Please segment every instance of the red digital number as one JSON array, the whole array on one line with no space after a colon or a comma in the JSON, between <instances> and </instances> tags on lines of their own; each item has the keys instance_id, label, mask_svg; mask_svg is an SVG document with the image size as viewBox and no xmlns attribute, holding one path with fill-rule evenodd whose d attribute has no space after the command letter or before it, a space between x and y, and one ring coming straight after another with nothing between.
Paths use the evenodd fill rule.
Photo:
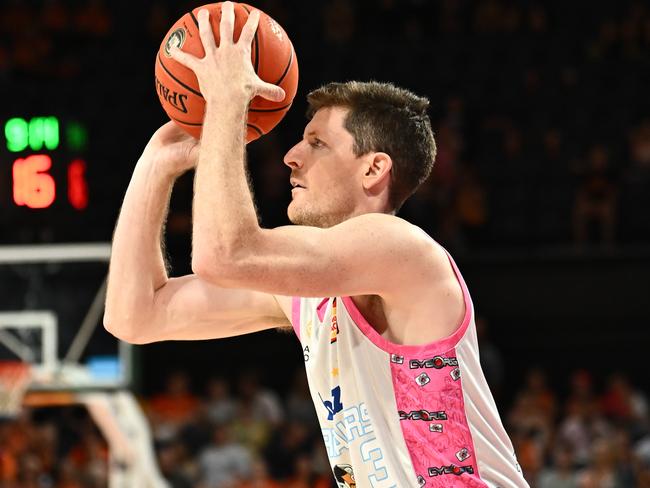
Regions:
<instances>
[{"instance_id":1,"label":"red digital number","mask_svg":"<svg viewBox=\"0 0 650 488\"><path fill-rule=\"evenodd\" d=\"M23 159L16 159L13 165L13 198L16 205L25 206L36 209L49 207L54 201L56 194L56 187L55 182L51 175L47 172L51 167L52 163L50 157L46 155L32 155Z\"/></svg>"},{"instance_id":2,"label":"red digital number","mask_svg":"<svg viewBox=\"0 0 650 488\"><path fill-rule=\"evenodd\" d=\"M68 198L71 205L78 210L82 210L86 208L88 204L88 186L85 178L86 164L84 160L78 159L73 161L72 161L68 167Z\"/></svg>"}]
</instances>

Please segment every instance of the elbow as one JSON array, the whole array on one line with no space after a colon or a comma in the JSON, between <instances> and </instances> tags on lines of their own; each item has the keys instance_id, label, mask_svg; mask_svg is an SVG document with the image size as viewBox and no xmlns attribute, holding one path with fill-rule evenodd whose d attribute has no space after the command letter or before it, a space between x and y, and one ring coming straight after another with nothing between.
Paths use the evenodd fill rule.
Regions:
<instances>
[{"instance_id":1,"label":"elbow","mask_svg":"<svg viewBox=\"0 0 650 488\"><path fill-rule=\"evenodd\" d=\"M139 327L134 321L126 320L115 320L105 313L103 319L103 324L106 331L118 339L127 343L137 345L145 344L153 342L142 333L142 327Z\"/></svg>"},{"instance_id":2,"label":"elbow","mask_svg":"<svg viewBox=\"0 0 650 488\"><path fill-rule=\"evenodd\" d=\"M192 270L195 275L208 282L221 287L234 288L245 286L252 271L255 267L256 258L259 254L259 234L255 231L244 235L238 236L230 241L216 242L208 242L197 239L193 240L192 257Z\"/></svg>"},{"instance_id":3,"label":"elbow","mask_svg":"<svg viewBox=\"0 0 650 488\"><path fill-rule=\"evenodd\" d=\"M208 255L204 253L195 253L192 258L192 272L206 282L222 287L232 288L237 287L238 281L238 266L237 261L234 257L221 255L218 259L215 259L214 254Z\"/></svg>"}]
</instances>

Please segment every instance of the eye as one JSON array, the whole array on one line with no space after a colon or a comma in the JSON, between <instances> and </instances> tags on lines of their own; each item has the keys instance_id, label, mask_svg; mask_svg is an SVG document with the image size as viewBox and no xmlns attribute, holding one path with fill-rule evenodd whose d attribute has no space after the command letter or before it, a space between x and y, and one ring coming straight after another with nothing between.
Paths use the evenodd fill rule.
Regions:
<instances>
[{"instance_id":1,"label":"eye","mask_svg":"<svg viewBox=\"0 0 650 488\"><path fill-rule=\"evenodd\" d=\"M325 144L320 139L316 138L313 138L309 143L311 147L315 148L319 148L325 146Z\"/></svg>"}]
</instances>

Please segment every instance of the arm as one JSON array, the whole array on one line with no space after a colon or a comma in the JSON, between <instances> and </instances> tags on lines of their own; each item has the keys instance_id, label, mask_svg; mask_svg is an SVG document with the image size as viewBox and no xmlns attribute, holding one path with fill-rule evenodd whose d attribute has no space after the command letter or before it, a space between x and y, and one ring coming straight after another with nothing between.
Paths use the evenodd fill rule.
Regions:
<instances>
[{"instance_id":1,"label":"arm","mask_svg":"<svg viewBox=\"0 0 650 488\"><path fill-rule=\"evenodd\" d=\"M140 343L171 339L204 339L237 335L288 324L286 317L274 297L263 293L232 289L224 290L193 275L176 278L168 278L161 249L162 226L166 217L170 193L176 177L191 167L196 159L196 141L184 134L170 121L154 135L136 166L126 194L114 235L104 319L105 327L114 335L129 342Z\"/></svg>"},{"instance_id":2,"label":"arm","mask_svg":"<svg viewBox=\"0 0 650 488\"><path fill-rule=\"evenodd\" d=\"M206 55L202 60L176 49L171 53L174 58L195 72L206 101L206 110L203 133L210 135L202 139L195 183L192 268L196 274L209 281L223 287L246 288L282 295L318 296L370 294L387 295L404 292L404 296L414 287L433 279L442 266L449 267L444 252L419 230L402 220L389 215L369 214L354 218L328 229L298 226L262 230L258 224L252 199L246 183L244 133L248 103L256 95L276 100L280 95L256 76L250 62L250 45L258 17L256 10L251 13L237 43L232 42L233 16L232 5L226 1L223 5L220 29L220 47L216 47L206 11L199 11L199 28Z\"/></svg>"},{"instance_id":3,"label":"arm","mask_svg":"<svg viewBox=\"0 0 650 488\"><path fill-rule=\"evenodd\" d=\"M394 216L382 214L366 214L348 220L327 229L303 226L289 226L272 229L253 229L246 232L247 238L238 249L230 254L227 260L221 258L213 262L214 253L195 254L193 261L194 271L202 278L225 287L243 287L269 293L296 296L339 296L378 295L386 297L398 294L408 296L412 291L449 275L449 265L445 253L420 229Z\"/></svg>"}]
</instances>

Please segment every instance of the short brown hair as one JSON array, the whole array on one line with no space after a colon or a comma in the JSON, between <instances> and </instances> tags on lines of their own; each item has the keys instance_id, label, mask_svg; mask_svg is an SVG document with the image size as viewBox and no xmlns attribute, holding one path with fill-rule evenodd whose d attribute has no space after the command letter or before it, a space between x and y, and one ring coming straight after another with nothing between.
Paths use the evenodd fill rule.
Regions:
<instances>
[{"instance_id":1,"label":"short brown hair","mask_svg":"<svg viewBox=\"0 0 650 488\"><path fill-rule=\"evenodd\" d=\"M396 212L430 174L436 156L436 146L430 120L427 112L429 100L390 83L349 81L345 83L329 83L309 93L307 99L309 105L307 115L310 120L319 109L330 107L341 107L349 109L343 126L354 138L353 153L358 157L373 151L387 153L393 161L390 190L390 204Z\"/></svg>"}]
</instances>

